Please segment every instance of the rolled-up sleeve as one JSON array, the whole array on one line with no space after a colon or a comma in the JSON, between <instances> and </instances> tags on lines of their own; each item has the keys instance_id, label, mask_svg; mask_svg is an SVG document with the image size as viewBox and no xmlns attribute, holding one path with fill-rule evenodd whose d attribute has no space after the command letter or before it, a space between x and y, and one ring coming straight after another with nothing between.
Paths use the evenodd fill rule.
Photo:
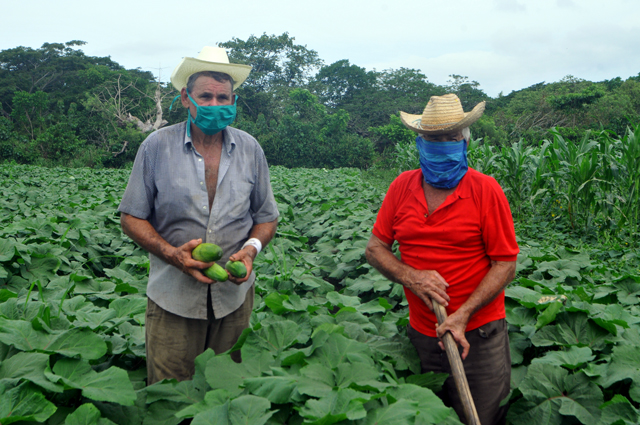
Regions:
<instances>
[{"instance_id":1,"label":"rolled-up sleeve","mask_svg":"<svg viewBox=\"0 0 640 425\"><path fill-rule=\"evenodd\" d=\"M250 198L250 213L254 224L270 222L278 218L279 214L270 181L270 174L266 158L262 149L257 146L255 154L255 183Z\"/></svg>"},{"instance_id":2,"label":"rolled-up sleeve","mask_svg":"<svg viewBox=\"0 0 640 425\"><path fill-rule=\"evenodd\" d=\"M154 158L149 151L149 144L145 140L138 151L134 163L127 186L118 209L119 211L141 219L148 219L152 212L154 204L154 199L156 195Z\"/></svg>"}]
</instances>

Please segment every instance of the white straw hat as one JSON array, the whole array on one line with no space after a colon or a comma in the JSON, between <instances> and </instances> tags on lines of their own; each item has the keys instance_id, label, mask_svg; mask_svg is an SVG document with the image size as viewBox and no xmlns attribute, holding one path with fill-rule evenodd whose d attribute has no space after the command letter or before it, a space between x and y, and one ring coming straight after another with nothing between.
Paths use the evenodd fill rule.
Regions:
<instances>
[{"instance_id":1,"label":"white straw hat","mask_svg":"<svg viewBox=\"0 0 640 425\"><path fill-rule=\"evenodd\" d=\"M236 89L246 80L252 68L250 65L234 64L230 63L225 49L218 47L204 46L197 58L187 57L183 58L182 60L174 70L171 76L171 81L174 87L179 91L186 86L189 77L194 74L203 71L211 71L225 73L232 77L235 83L232 90Z\"/></svg>"},{"instance_id":2,"label":"white straw hat","mask_svg":"<svg viewBox=\"0 0 640 425\"><path fill-rule=\"evenodd\" d=\"M480 118L484 111L485 107L485 101L481 102L474 107L472 111L465 113L458 97L454 94L446 94L442 96L432 96L421 115L415 115L406 113L401 111L400 116L403 123L406 127L415 132L422 134L443 134L457 131L470 126L474 122Z\"/></svg>"}]
</instances>

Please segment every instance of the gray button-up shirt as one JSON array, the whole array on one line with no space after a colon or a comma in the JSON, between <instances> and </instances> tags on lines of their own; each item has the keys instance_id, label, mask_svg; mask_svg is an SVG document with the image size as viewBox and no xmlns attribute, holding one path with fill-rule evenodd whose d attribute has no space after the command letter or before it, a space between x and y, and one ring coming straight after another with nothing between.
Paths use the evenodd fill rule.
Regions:
<instances>
[{"instance_id":1,"label":"gray button-up shirt","mask_svg":"<svg viewBox=\"0 0 640 425\"><path fill-rule=\"evenodd\" d=\"M246 132L228 127L224 131L216 194L210 212L205 177L205 162L186 134L186 123L181 123L155 131L140 145L128 184L119 207L119 211L150 222L156 231L170 244L177 247L193 239L198 239L219 245L225 253L218 263L223 266L231 255L239 250L248 238L253 225L273 221L279 215L270 182L268 166L263 151L257 141ZM199 282L150 253L150 269L147 296L165 310L184 317L202 319L207 319L207 290L211 291L212 307L216 318L221 318L236 310L243 302L247 291L255 281L253 271L248 281L238 286L230 281L208 285Z\"/></svg>"}]
</instances>

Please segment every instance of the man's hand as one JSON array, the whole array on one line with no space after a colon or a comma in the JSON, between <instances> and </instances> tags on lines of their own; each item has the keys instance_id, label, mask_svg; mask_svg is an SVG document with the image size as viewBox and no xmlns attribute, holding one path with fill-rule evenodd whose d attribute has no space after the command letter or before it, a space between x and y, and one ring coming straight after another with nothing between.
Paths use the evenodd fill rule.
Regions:
<instances>
[{"instance_id":1,"label":"man's hand","mask_svg":"<svg viewBox=\"0 0 640 425\"><path fill-rule=\"evenodd\" d=\"M251 274L254 260L258 253L255 247L251 246L247 246L242 249L229 257L229 261L241 261L245 266L247 270L247 275L243 278L237 278L233 276L229 273L229 280L237 285L239 285L248 280Z\"/></svg>"},{"instance_id":2,"label":"man's hand","mask_svg":"<svg viewBox=\"0 0 640 425\"><path fill-rule=\"evenodd\" d=\"M442 324L436 325L436 332L439 338L442 339L446 332L450 332L457 344L464 348L460 358L463 360L467 357L470 349L470 345L465 336L465 332L469 318L457 311L448 316ZM443 351L446 350L441 340L439 343L440 347Z\"/></svg>"},{"instance_id":3,"label":"man's hand","mask_svg":"<svg viewBox=\"0 0 640 425\"><path fill-rule=\"evenodd\" d=\"M207 284L212 284L217 282L211 279L210 279L201 272L203 270L213 265L213 261L208 263L199 261L192 258L192 252L195 247L202 243L202 239L194 239L178 247L174 247L167 256L168 262L182 271L182 272L191 276L200 282Z\"/></svg>"},{"instance_id":4,"label":"man's hand","mask_svg":"<svg viewBox=\"0 0 640 425\"><path fill-rule=\"evenodd\" d=\"M431 300L432 298L439 303L446 307L450 299L446 291L449 285L443 277L436 270L417 270L412 268L403 282L407 288L408 288L426 304L430 310L434 311Z\"/></svg>"}]
</instances>

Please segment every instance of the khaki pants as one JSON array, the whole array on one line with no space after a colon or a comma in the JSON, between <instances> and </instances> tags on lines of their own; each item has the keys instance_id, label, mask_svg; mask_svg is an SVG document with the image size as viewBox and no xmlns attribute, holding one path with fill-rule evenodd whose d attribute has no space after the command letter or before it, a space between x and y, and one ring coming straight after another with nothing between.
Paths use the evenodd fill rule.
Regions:
<instances>
[{"instance_id":1,"label":"khaki pants","mask_svg":"<svg viewBox=\"0 0 640 425\"><path fill-rule=\"evenodd\" d=\"M481 425L505 424L508 405L500 407L500 402L508 396L510 389L511 361L508 334L506 321L502 319L488 323L476 329L465 333L466 338L471 345L469 353L463 364L471 392L480 421ZM432 372L449 374L441 392L437 394L447 406L453 407L462 422L466 423L463 406L457 392L446 352L441 349L438 344L438 339L421 334L409 325L407 329L408 335L412 343L416 348L420 357L422 373Z\"/></svg>"},{"instance_id":2,"label":"khaki pants","mask_svg":"<svg viewBox=\"0 0 640 425\"><path fill-rule=\"evenodd\" d=\"M220 319L215 319L210 300L208 300L208 320L185 318L165 311L149 298L146 314L145 325L146 330L147 384L150 385L161 380L174 378L180 381L191 379L195 372L195 358L209 348L217 354L227 351L236 343L243 330L248 327L254 299L255 288L253 285L248 291L244 302L236 311ZM241 361L239 350L230 355L237 362Z\"/></svg>"}]
</instances>

